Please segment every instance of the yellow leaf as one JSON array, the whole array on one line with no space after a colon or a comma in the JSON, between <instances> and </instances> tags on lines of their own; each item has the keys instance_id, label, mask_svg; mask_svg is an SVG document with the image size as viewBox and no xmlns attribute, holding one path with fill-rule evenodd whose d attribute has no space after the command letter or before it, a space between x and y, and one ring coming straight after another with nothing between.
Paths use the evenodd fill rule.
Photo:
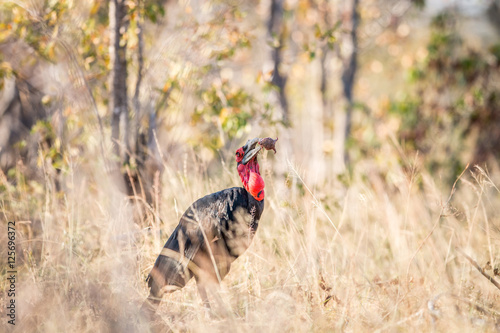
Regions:
<instances>
[{"instance_id":1,"label":"yellow leaf","mask_svg":"<svg viewBox=\"0 0 500 333\"><path fill-rule=\"evenodd\" d=\"M55 47L56 47L55 43L51 42L48 46L47 50L47 54L49 58L49 59L54 60L55 58Z\"/></svg>"},{"instance_id":2,"label":"yellow leaf","mask_svg":"<svg viewBox=\"0 0 500 333\"><path fill-rule=\"evenodd\" d=\"M1 62L0 65L0 70L5 71L7 73L11 73L12 71L12 67L10 63L6 62Z\"/></svg>"},{"instance_id":3,"label":"yellow leaf","mask_svg":"<svg viewBox=\"0 0 500 333\"><path fill-rule=\"evenodd\" d=\"M9 30L5 29L4 31L3 27L1 30L0 28L0 43L1 43L6 40L10 37L11 33Z\"/></svg>"},{"instance_id":4,"label":"yellow leaf","mask_svg":"<svg viewBox=\"0 0 500 333\"><path fill-rule=\"evenodd\" d=\"M219 118L222 123L224 123L226 119L227 119L229 114L229 110L226 108L222 108L220 112Z\"/></svg>"}]
</instances>

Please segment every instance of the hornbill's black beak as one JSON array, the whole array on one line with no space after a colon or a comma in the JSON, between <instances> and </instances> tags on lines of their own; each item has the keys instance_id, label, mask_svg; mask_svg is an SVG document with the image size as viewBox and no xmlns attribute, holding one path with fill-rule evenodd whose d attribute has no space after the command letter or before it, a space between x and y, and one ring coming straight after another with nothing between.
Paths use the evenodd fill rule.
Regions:
<instances>
[{"instance_id":1,"label":"hornbill's black beak","mask_svg":"<svg viewBox=\"0 0 500 333\"><path fill-rule=\"evenodd\" d=\"M260 150L262 149L261 145L258 144L260 140L258 137L247 141L247 143L242 147L244 151L244 156L241 162L243 164L247 164L253 157L257 155Z\"/></svg>"}]
</instances>

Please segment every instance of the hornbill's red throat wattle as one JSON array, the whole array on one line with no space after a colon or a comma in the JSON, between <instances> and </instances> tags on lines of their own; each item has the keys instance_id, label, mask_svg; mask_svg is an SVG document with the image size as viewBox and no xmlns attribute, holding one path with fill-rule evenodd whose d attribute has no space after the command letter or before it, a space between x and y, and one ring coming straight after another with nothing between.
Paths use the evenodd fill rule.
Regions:
<instances>
[{"instance_id":1,"label":"hornbill's red throat wattle","mask_svg":"<svg viewBox=\"0 0 500 333\"><path fill-rule=\"evenodd\" d=\"M237 170L244 187L234 187L211 194L197 200L186 210L157 259L147 279L150 294L142 309L148 314L154 313L164 293L173 291L184 287L191 277L195 277L200 295L205 306L209 307L206 288L212 285L217 285L227 274L233 261L237 258L248 248L257 229L260 218L264 208L264 182L261 176L257 159L257 155L262 148L274 150L275 140L268 138L263 139L253 138L236 151Z\"/></svg>"}]
</instances>

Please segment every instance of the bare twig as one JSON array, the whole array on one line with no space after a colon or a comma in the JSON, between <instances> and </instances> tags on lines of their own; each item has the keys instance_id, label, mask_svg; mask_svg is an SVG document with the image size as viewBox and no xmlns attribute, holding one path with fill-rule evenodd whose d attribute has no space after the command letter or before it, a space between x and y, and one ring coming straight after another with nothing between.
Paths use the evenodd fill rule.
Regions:
<instances>
[{"instance_id":1,"label":"bare twig","mask_svg":"<svg viewBox=\"0 0 500 333\"><path fill-rule=\"evenodd\" d=\"M406 281L409 281L409 273L411 265L416 256L423 246L433 233L436 228L437 227L446 207L449 203L456 190L456 185L457 183L461 178L465 172L469 167L469 163L467 165L459 176L458 176L453 185L449 196L447 201L446 202L442 207L439 215L436 220L435 224L431 230L421 243L411 258L408 264L406 277Z\"/></svg>"},{"instance_id":2,"label":"bare twig","mask_svg":"<svg viewBox=\"0 0 500 333\"><path fill-rule=\"evenodd\" d=\"M460 249L459 248L455 248L457 252L458 252L464 256L474 267L496 287L500 290L500 283L496 281L493 277L488 274L479 266L477 262L465 253Z\"/></svg>"}]
</instances>

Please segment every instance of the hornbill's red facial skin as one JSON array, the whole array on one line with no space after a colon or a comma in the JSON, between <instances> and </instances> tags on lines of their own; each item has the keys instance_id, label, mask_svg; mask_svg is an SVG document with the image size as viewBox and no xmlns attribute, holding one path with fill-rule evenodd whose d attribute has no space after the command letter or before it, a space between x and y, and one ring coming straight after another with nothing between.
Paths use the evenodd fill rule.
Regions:
<instances>
[{"instance_id":1,"label":"hornbill's red facial skin","mask_svg":"<svg viewBox=\"0 0 500 333\"><path fill-rule=\"evenodd\" d=\"M191 277L195 277L200 295L205 306L209 307L208 298L206 288L219 283L229 271L232 262L236 259L249 247L255 233L264 208L264 182L261 176L257 159L257 155L262 148L274 150L274 144L266 143L258 138L247 141L245 145L237 150L235 154L237 170L244 187L233 187L206 196L197 200L186 210L157 259L147 279L150 294L142 308L143 312L151 318L160 302L163 294L184 287Z\"/></svg>"},{"instance_id":2,"label":"hornbill's red facial skin","mask_svg":"<svg viewBox=\"0 0 500 333\"><path fill-rule=\"evenodd\" d=\"M264 187L265 185L263 179L260 174L259 165L257 159L257 153L261 150L261 146L256 144L261 140L256 141L255 139L253 140L249 140L246 145L238 149L236 153L237 170L244 187L256 200L261 201L264 199ZM245 147L247 150L245 153Z\"/></svg>"}]
</instances>

